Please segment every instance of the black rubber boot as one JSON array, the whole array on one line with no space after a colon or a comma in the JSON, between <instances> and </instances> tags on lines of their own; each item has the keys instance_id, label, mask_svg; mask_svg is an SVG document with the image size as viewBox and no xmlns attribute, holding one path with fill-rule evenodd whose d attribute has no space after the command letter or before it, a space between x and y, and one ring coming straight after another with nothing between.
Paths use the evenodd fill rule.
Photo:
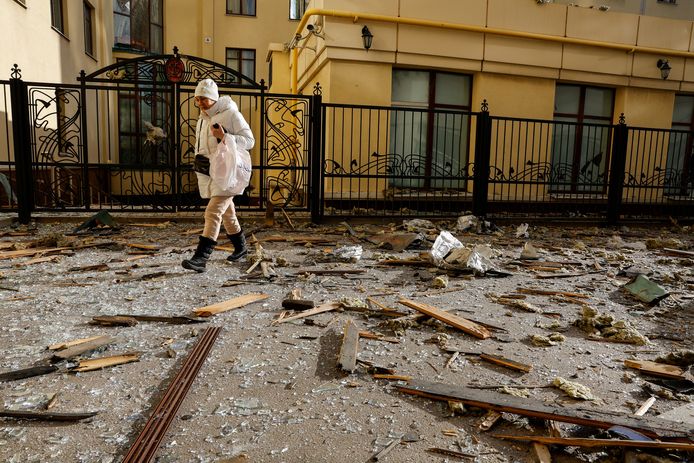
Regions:
<instances>
[{"instance_id":1,"label":"black rubber boot","mask_svg":"<svg viewBox=\"0 0 694 463\"><path fill-rule=\"evenodd\" d=\"M199 273L206 272L206 264L217 243L217 242L209 238L200 235L198 245L192 258L183 260L181 265L186 269L193 270Z\"/></svg>"},{"instance_id":2,"label":"black rubber boot","mask_svg":"<svg viewBox=\"0 0 694 463\"><path fill-rule=\"evenodd\" d=\"M238 260L247 255L248 252L246 244L246 239L242 229L241 231L237 233L232 235L228 234L227 235L234 247L234 252L226 258L227 260L233 262Z\"/></svg>"}]
</instances>

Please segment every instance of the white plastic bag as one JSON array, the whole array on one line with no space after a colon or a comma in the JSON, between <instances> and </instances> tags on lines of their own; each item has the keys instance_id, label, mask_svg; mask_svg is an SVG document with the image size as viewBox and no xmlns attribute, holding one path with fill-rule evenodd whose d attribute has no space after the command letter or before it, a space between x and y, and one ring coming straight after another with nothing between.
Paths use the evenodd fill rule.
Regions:
<instances>
[{"instance_id":1,"label":"white plastic bag","mask_svg":"<svg viewBox=\"0 0 694 463\"><path fill-rule=\"evenodd\" d=\"M250 155L246 150L237 147L234 137L226 133L224 139L218 144L216 153L212 158L210 162L210 175L213 181L222 189L234 195L241 194L249 184L252 171L252 165Z\"/></svg>"}]
</instances>

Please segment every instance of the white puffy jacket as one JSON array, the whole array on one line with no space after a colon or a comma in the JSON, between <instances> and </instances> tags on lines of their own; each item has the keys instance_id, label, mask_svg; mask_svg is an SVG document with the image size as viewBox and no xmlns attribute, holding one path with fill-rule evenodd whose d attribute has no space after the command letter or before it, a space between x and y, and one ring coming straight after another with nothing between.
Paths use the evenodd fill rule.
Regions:
<instances>
[{"instance_id":1,"label":"white puffy jacket","mask_svg":"<svg viewBox=\"0 0 694 463\"><path fill-rule=\"evenodd\" d=\"M228 96L223 96L207 111L201 111L196 128L196 140L195 153L211 158L215 155L218 142L211 132L211 127L216 123L220 124L228 134L234 137L238 149L247 151L253 148L255 140L250 128L240 112L236 103ZM212 196L233 196L228 190L223 190L211 180L209 176L196 172L199 191L202 198L208 198Z\"/></svg>"}]
</instances>

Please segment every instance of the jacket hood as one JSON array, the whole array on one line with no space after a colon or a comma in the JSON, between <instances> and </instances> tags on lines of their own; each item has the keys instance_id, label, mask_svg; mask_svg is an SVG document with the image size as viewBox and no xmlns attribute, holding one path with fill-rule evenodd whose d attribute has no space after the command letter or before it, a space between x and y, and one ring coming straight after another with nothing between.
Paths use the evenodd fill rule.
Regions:
<instances>
[{"instance_id":1,"label":"jacket hood","mask_svg":"<svg viewBox=\"0 0 694 463\"><path fill-rule=\"evenodd\" d=\"M220 97L214 105L210 109L206 111L207 115L211 117L219 113L223 112L227 110L238 111L238 107L236 103L232 100L230 96L226 95Z\"/></svg>"}]
</instances>

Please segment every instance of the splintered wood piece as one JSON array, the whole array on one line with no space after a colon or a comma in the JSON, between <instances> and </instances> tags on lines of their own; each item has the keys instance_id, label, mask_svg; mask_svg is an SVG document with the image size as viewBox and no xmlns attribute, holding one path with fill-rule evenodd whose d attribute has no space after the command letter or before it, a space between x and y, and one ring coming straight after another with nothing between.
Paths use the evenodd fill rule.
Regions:
<instances>
[{"instance_id":1,"label":"splintered wood piece","mask_svg":"<svg viewBox=\"0 0 694 463\"><path fill-rule=\"evenodd\" d=\"M533 442L532 445L534 456L535 461L538 463L551 463L552 459L551 457L551 453L548 446L544 444L537 442Z\"/></svg>"},{"instance_id":2,"label":"splintered wood piece","mask_svg":"<svg viewBox=\"0 0 694 463\"><path fill-rule=\"evenodd\" d=\"M138 321L134 318L129 316L97 316L92 318L92 324L96 324L104 326L133 326L137 325Z\"/></svg>"},{"instance_id":3,"label":"splintered wood piece","mask_svg":"<svg viewBox=\"0 0 694 463\"><path fill-rule=\"evenodd\" d=\"M500 393L447 384L424 381L415 381L405 385L396 385L398 391L439 400L455 400L471 406L527 416L606 429L616 425L623 426L636 430L652 438L667 438L671 439L691 436L693 426L663 419L641 417L635 417L631 415L613 411L578 408L567 408L559 406L553 406L531 399L515 397Z\"/></svg>"},{"instance_id":4,"label":"splintered wood piece","mask_svg":"<svg viewBox=\"0 0 694 463\"><path fill-rule=\"evenodd\" d=\"M273 321L273 324L277 324L292 321L298 319L307 317L321 313L339 309L341 308L341 304L337 302L327 302L317 307L295 315Z\"/></svg>"},{"instance_id":5,"label":"splintered wood piece","mask_svg":"<svg viewBox=\"0 0 694 463\"><path fill-rule=\"evenodd\" d=\"M684 379L684 373L682 369L676 366L649 361L641 360L642 361L624 360L624 365L626 366L640 371L640 372L656 376L674 379Z\"/></svg>"},{"instance_id":6,"label":"splintered wood piece","mask_svg":"<svg viewBox=\"0 0 694 463\"><path fill-rule=\"evenodd\" d=\"M151 251L155 251L160 249L160 246L156 245L152 245L136 243L126 243L126 246L129 247L136 249L143 250Z\"/></svg>"},{"instance_id":7,"label":"splintered wood piece","mask_svg":"<svg viewBox=\"0 0 694 463\"><path fill-rule=\"evenodd\" d=\"M15 264L17 266L27 266L40 263L51 262L61 257L58 255L53 255L49 256L37 257L21 263Z\"/></svg>"},{"instance_id":8,"label":"splintered wood piece","mask_svg":"<svg viewBox=\"0 0 694 463\"><path fill-rule=\"evenodd\" d=\"M203 317L207 317L231 310L240 308L251 303L266 299L270 296L268 294L260 293L252 293L240 296L226 301L211 305L195 309L194 313L199 316Z\"/></svg>"},{"instance_id":9,"label":"splintered wood piece","mask_svg":"<svg viewBox=\"0 0 694 463\"><path fill-rule=\"evenodd\" d=\"M532 366L513 361L502 357L489 354L482 353L479 357L484 360L494 364L506 367L514 370L519 371L526 373L530 372L532 370Z\"/></svg>"},{"instance_id":10,"label":"splintered wood piece","mask_svg":"<svg viewBox=\"0 0 694 463\"><path fill-rule=\"evenodd\" d=\"M494 437L509 440L536 442L546 444L569 446L588 447L621 447L644 448L669 449L673 450L694 451L694 444L690 443L652 441L625 440L617 439L570 438L537 436L492 435Z\"/></svg>"},{"instance_id":11,"label":"splintered wood piece","mask_svg":"<svg viewBox=\"0 0 694 463\"><path fill-rule=\"evenodd\" d=\"M64 349L91 341L101 338L105 338L108 336L93 336L91 337L83 338L65 342L53 344L47 347L48 350L60 350Z\"/></svg>"},{"instance_id":12,"label":"splintered wood piece","mask_svg":"<svg viewBox=\"0 0 694 463\"><path fill-rule=\"evenodd\" d=\"M408 375L386 374L382 374L376 373L372 375L374 379L382 379L398 381L410 381L413 377Z\"/></svg>"},{"instance_id":13,"label":"splintered wood piece","mask_svg":"<svg viewBox=\"0 0 694 463\"><path fill-rule=\"evenodd\" d=\"M72 346L66 349L54 353L52 360L57 361L66 360L109 344L115 341L116 338L108 336L100 336L92 340Z\"/></svg>"},{"instance_id":14,"label":"splintered wood piece","mask_svg":"<svg viewBox=\"0 0 694 463\"><path fill-rule=\"evenodd\" d=\"M345 325L342 343L339 355L338 365L344 370L352 373L356 368L357 355L359 335L359 330L353 321L350 318Z\"/></svg>"},{"instance_id":15,"label":"splintered wood piece","mask_svg":"<svg viewBox=\"0 0 694 463\"><path fill-rule=\"evenodd\" d=\"M141 353L137 352L98 358L78 361L80 363L75 367L68 370L71 372L81 372L92 371L108 367L139 361Z\"/></svg>"},{"instance_id":16,"label":"splintered wood piece","mask_svg":"<svg viewBox=\"0 0 694 463\"><path fill-rule=\"evenodd\" d=\"M150 315L128 314L120 314L117 316L123 317L127 317L132 318L138 321L153 322L159 322L173 324L179 324L202 323L207 321L206 319L188 316L154 316Z\"/></svg>"},{"instance_id":17,"label":"splintered wood piece","mask_svg":"<svg viewBox=\"0 0 694 463\"><path fill-rule=\"evenodd\" d=\"M377 340L390 343L394 343L398 344L401 342L397 339L388 337L367 331L360 331L359 334L360 337L368 339Z\"/></svg>"},{"instance_id":18,"label":"splintered wood piece","mask_svg":"<svg viewBox=\"0 0 694 463\"><path fill-rule=\"evenodd\" d=\"M589 298L589 296L581 294L569 292L544 290L533 288L518 288L516 292L520 293L534 295L540 295L557 296L557 295L576 298Z\"/></svg>"},{"instance_id":19,"label":"splintered wood piece","mask_svg":"<svg viewBox=\"0 0 694 463\"><path fill-rule=\"evenodd\" d=\"M494 410L488 410L486 414L483 418L478 427L482 431L487 431L491 429L497 422L502 416L502 414Z\"/></svg>"},{"instance_id":20,"label":"splintered wood piece","mask_svg":"<svg viewBox=\"0 0 694 463\"><path fill-rule=\"evenodd\" d=\"M684 257L693 257L694 259L694 251L690 251L674 249L670 248L663 248L663 252L667 254L672 255Z\"/></svg>"},{"instance_id":21,"label":"splintered wood piece","mask_svg":"<svg viewBox=\"0 0 694 463\"><path fill-rule=\"evenodd\" d=\"M398 302L452 326L480 339L485 339L491 337L491 332L484 327L471 321L455 315L446 312L430 305L413 301L407 299L401 298Z\"/></svg>"},{"instance_id":22,"label":"splintered wood piece","mask_svg":"<svg viewBox=\"0 0 694 463\"><path fill-rule=\"evenodd\" d=\"M295 228L290 218L286 212L285 212L284 208L280 208L281 212L291 229L294 230Z\"/></svg>"},{"instance_id":23,"label":"splintered wood piece","mask_svg":"<svg viewBox=\"0 0 694 463\"><path fill-rule=\"evenodd\" d=\"M54 248L35 248L2 252L0 255L0 260L9 259L19 258L24 257L32 257L38 255L46 255L46 254L59 252L65 250L74 249L70 247L56 247Z\"/></svg>"},{"instance_id":24,"label":"splintered wood piece","mask_svg":"<svg viewBox=\"0 0 694 463\"><path fill-rule=\"evenodd\" d=\"M16 370L0 374L0 382L12 381L37 376L48 374L58 370L58 367L51 365L43 365L17 370Z\"/></svg>"},{"instance_id":25,"label":"splintered wood piece","mask_svg":"<svg viewBox=\"0 0 694 463\"><path fill-rule=\"evenodd\" d=\"M641 406L634 414L636 416L643 416L652 406L656 401L656 397L651 396L648 400L644 402Z\"/></svg>"},{"instance_id":26,"label":"splintered wood piece","mask_svg":"<svg viewBox=\"0 0 694 463\"><path fill-rule=\"evenodd\" d=\"M16 410L0 409L0 417L5 417L19 419L25 419L49 421L77 421L95 416L99 412L70 413L40 412L21 410Z\"/></svg>"}]
</instances>

